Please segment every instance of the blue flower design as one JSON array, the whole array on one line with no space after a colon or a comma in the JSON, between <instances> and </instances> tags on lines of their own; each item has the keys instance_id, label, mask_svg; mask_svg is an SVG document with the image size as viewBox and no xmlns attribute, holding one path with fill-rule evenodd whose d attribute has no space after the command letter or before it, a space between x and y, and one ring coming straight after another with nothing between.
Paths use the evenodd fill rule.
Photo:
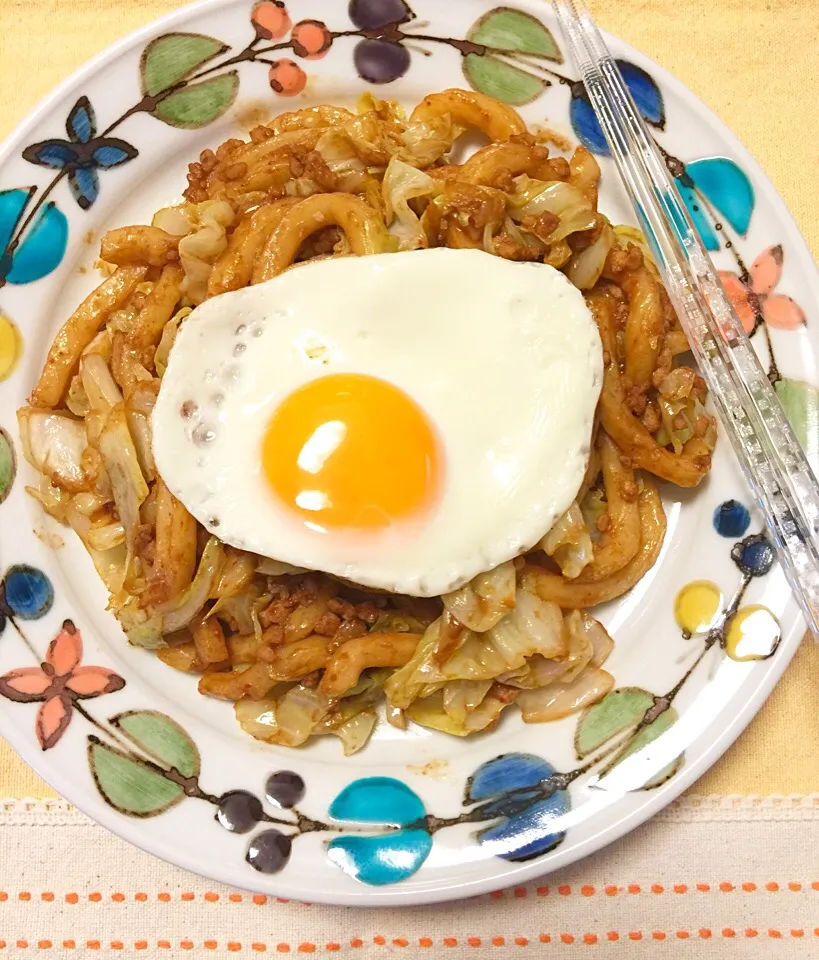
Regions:
<instances>
[{"instance_id":1,"label":"blue flower design","mask_svg":"<svg viewBox=\"0 0 819 960\"><path fill-rule=\"evenodd\" d=\"M399 882L414 874L426 860L432 848L432 838L426 826L426 810L419 796L401 781L385 777L372 777L355 780L338 795L329 808L329 816L336 820L397 828L390 832L377 835L344 835L328 843L328 858L346 873L363 883L378 886Z\"/></svg>"},{"instance_id":2,"label":"blue flower design","mask_svg":"<svg viewBox=\"0 0 819 960\"><path fill-rule=\"evenodd\" d=\"M23 152L24 159L38 165L66 172L72 193L79 206L84 210L90 209L99 195L99 183L98 170L117 167L135 158L138 154L137 149L122 139L96 135L96 118L90 102L86 96L81 96L70 112L66 124L68 139L51 139L30 145Z\"/></svg>"},{"instance_id":3,"label":"blue flower design","mask_svg":"<svg viewBox=\"0 0 819 960\"><path fill-rule=\"evenodd\" d=\"M570 800L561 776L546 760L532 754L509 753L484 763L474 774L467 786L465 804L485 801L479 809L482 819L499 821L476 834L479 844L495 856L513 862L521 862L543 855L558 846L564 840L565 832L559 829L559 820L570 810Z\"/></svg>"},{"instance_id":4,"label":"blue flower design","mask_svg":"<svg viewBox=\"0 0 819 960\"><path fill-rule=\"evenodd\" d=\"M713 215L709 207L709 203L739 235L744 237L747 233L755 205L755 194L749 178L734 161L724 157L714 157L697 160L685 165L684 172L675 176L676 184L704 244L710 252L721 249L717 231L712 223Z\"/></svg>"},{"instance_id":5,"label":"blue flower design","mask_svg":"<svg viewBox=\"0 0 819 960\"><path fill-rule=\"evenodd\" d=\"M658 129L663 129L665 125L665 109L662 94L655 80L643 69L625 60L617 60L616 62L638 108L647 122ZM570 120L575 133L580 141L590 152L604 156L611 156L605 137L591 105L585 87L581 81L571 84Z\"/></svg>"}]
</instances>

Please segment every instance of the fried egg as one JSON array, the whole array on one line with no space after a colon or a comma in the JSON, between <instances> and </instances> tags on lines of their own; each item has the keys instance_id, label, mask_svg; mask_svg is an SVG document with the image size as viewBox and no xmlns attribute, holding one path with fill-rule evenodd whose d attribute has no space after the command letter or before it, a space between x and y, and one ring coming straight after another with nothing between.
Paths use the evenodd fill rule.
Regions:
<instances>
[{"instance_id":1,"label":"fried egg","mask_svg":"<svg viewBox=\"0 0 819 960\"><path fill-rule=\"evenodd\" d=\"M188 316L176 337L153 416L154 450L158 471L171 491L208 530L228 544L296 566L326 572L369 587L418 596L434 596L451 590L535 545L574 500L585 473L602 377L602 349L596 326L581 293L556 269L539 263L514 263L474 250L439 249L356 258L346 257L307 263L270 281L209 299Z\"/></svg>"}]
</instances>

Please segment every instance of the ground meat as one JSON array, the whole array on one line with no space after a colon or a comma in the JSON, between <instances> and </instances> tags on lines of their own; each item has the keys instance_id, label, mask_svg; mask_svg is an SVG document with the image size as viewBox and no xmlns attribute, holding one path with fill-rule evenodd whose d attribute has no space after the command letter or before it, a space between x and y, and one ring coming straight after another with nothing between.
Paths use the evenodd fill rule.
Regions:
<instances>
[{"instance_id":1,"label":"ground meat","mask_svg":"<svg viewBox=\"0 0 819 960\"><path fill-rule=\"evenodd\" d=\"M624 500L632 502L637 498L639 491L636 483L631 480L625 480L620 485L620 493Z\"/></svg>"},{"instance_id":2,"label":"ground meat","mask_svg":"<svg viewBox=\"0 0 819 960\"><path fill-rule=\"evenodd\" d=\"M312 149L307 155L304 162L304 176L316 182L323 191L332 192L338 190L338 177L330 168L320 153Z\"/></svg>"},{"instance_id":3,"label":"ground meat","mask_svg":"<svg viewBox=\"0 0 819 960\"><path fill-rule=\"evenodd\" d=\"M333 613L337 615L346 621L355 619L355 608L353 604L340 598L333 598L328 601L328 609Z\"/></svg>"},{"instance_id":4,"label":"ground meat","mask_svg":"<svg viewBox=\"0 0 819 960\"><path fill-rule=\"evenodd\" d=\"M314 632L320 635L330 637L334 637L342 622L341 618L335 613L328 611L317 622L314 627Z\"/></svg>"},{"instance_id":5,"label":"ground meat","mask_svg":"<svg viewBox=\"0 0 819 960\"><path fill-rule=\"evenodd\" d=\"M652 377L652 383L657 389L661 385L671 371L673 366L673 357L668 347L663 347L658 354L657 361Z\"/></svg>"},{"instance_id":6,"label":"ground meat","mask_svg":"<svg viewBox=\"0 0 819 960\"><path fill-rule=\"evenodd\" d=\"M373 602L368 601L355 605L355 615L361 620L370 625L374 624L378 618L380 614L378 609Z\"/></svg>"},{"instance_id":7,"label":"ground meat","mask_svg":"<svg viewBox=\"0 0 819 960\"><path fill-rule=\"evenodd\" d=\"M626 402L631 412L640 417L645 411L647 404L647 399L644 387L631 386L626 393Z\"/></svg>"},{"instance_id":8,"label":"ground meat","mask_svg":"<svg viewBox=\"0 0 819 960\"><path fill-rule=\"evenodd\" d=\"M662 420L659 412L654 403L649 402L641 418L641 422L648 432L653 434L660 428Z\"/></svg>"},{"instance_id":9,"label":"ground meat","mask_svg":"<svg viewBox=\"0 0 819 960\"><path fill-rule=\"evenodd\" d=\"M503 233L493 239L492 244L496 255L508 260L518 262L528 262L540 260L543 254L543 250L541 246L529 246L521 243L506 233Z\"/></svg>"},{"instance_id":10,"label":"ground meat","mask_svg":"<svg viewBox=\"0 0 819 960\"><path fill-rule=\"evenodd\" d=\"M604 533L611 528L611 518L608 513L604 513L596 520L596 526L599 532Z\"/></svg>"},{"instance_id":11,"label":"ground meat","mask_svg":"<svg viewBox=\"0 0 819 960\"><path fill-rule=\"evenodd\" d=\"M532 234L545 243L549 243L551 235L558 226L560 222L559 216L548 211L546 211L538 216L534 215L530 215L524 218L521 223L522 228Z\"/></svg>"}]
</instances>

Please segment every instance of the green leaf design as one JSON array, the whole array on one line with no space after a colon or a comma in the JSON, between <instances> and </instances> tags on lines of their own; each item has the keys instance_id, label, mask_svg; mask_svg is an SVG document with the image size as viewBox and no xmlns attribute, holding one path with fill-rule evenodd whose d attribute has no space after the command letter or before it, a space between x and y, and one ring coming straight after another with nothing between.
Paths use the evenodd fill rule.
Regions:
<instances>
[{"instance_id":1,"label":"green leaf design","mask_svg":"<svg viewBox=\"0 0 819 960\"><path fill-rule=\"evenodd\" d=\"M0 504L4 501L10 492L16 473L16 460L12 442L5 430L0 427Z\"/></svg>"},{"instance_id":2,"label":"green leaf design","mask_svg":"<svg viewBox=\"0 0 819 960\"><path fill-rule=\"evenodd\" d=\"M803 381L783 379L776 383L776 391L789 420L814 469L819 469L819 390L810 384Z\"/></svg>"},{"instance_id":3,"label":"green leaf design","mask_svg":"<svg viewBox=\"0 0 819 960\"><path fill-rule=\"evenodd\" d=\"M647 711L654 705L655 699L651 693L639 687L626 687L614 690L599 702L586 710L581 716L576 728L575 737L575 747L578 759L583 759L598 749L618 734L639 723Z\"/></svg>"},{"instance_id":4,"label":"green leaf design","mask_svg":"<svg viewBox=\"0 0 819 960\"><path fill-rule=\"evenodd\" d=\"M545 58L557 63L563 63L563 57L551 31L537 18L525 12L505 7L499 7L485 14L471 29L467 36L469 40L501 51L518 52Z\"/></svg>"},{"instance_id":5,"label":"green leaf design","mask_svg":"<svg viewBox=\"0 0 819 960\"><path fill-rule=\"evenodd\" d=\"M233 104L239 89L239 77L236 71L230 72L177 90L160 101L154 109L153 113L155 117L174 127L186 129L196 129L206 126L222 115Z\"/></svg>"},{"instance_id":6,"label":"green leaf design","mask_svg":"<svg viewBox=\"0 0 819 960\"><path fill-rule=\"evenodd\" d=\"M159 815L183 799L185 795L183 788L138 759L97 741L92 741L88 748L88 761L97 789L108 804L121 813L132 816L145 818Z\"/></svg>"},{"instance_id":7,"label":"green leaf design","mask_svg":"<svg viewBox=\"0 0 819 960\"><path fill-rule=\"evenodd\" d=\"M175 769L184 777L198 777L201 768L199 752L194 742L184 729L168 716L158 711L131 711L112 717L110 722L116 727L133 743L165 769Z\"/></svg>"},{"instance_id":8,"label":"green leaf design","mask_svg":"<svg viewBox=\"0 0 819 960\"><path fill-rule=\"evenodd\" d=\"M656 740L664 733L677 721L678 717L676 710L672 707L662 713L650 724L639 731L628 743L605 767L601 772L601 779L616 766L627 758L636 754ZM645 782L639 789L650 789L658 786L673 776L681 768L685 756L681 754Z\"/></svg>"},{"instance_id":9,"label":"green leaf design","mask_svg":"<svg viewBox=\"0 0 819 960\"><path fill-rule=\"evenodd\" d=\"M142 54L140 68L143 93L150 96L154 96L174 86L191 75L196 69L227 50L227 46L220 41L206 35L185 33L170 33L159 37L149 43Z\"/></svg>"},{"instance_id":10,"label":"green leaf design","mask_svg":"<svg viewBox=\"0 0 819 960\"><path fill-rule=\"evenodd\" d=\"M548 85L547 81L490 55L468 54L463 61L463 69L466 79L474 89L514 106L522 106L535 100L541 95Z\"/></svg>"}]
</instances>

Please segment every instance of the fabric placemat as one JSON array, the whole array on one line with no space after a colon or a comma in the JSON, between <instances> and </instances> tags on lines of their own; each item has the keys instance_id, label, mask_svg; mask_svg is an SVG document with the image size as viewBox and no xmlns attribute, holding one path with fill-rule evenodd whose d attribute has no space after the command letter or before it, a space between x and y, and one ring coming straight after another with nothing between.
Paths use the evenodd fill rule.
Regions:
<instances>
[{"instance_id":1,"label":"fabric placemat","mask_svg":"<svg viewBox=\"0 0 819 960\"><path fill-rule=\"evenodd\" d=\"M0 955L45 952L65 956L198 954L213 957L290 954L440 956L524 956L528 953L613 957L758 958L819 957L819 709L819 645L804 643L776 691L740 740L686 795L639 830L591 858L537 883L462 903L417 909L360 911L293 904L216 886L140 853L95 825L63 802L0 740L0 811ZM793 213L815 255L819 252L819 192L816 188L819 115L813 107L819 70L819 1L810 0L594 0L589 4L602 25L668 68L725 121L759 160ZM179 0L0 0L0 137L4 136L56 85L83 62L131 30L183 5Z\"/></svg>"}]
</instances>

